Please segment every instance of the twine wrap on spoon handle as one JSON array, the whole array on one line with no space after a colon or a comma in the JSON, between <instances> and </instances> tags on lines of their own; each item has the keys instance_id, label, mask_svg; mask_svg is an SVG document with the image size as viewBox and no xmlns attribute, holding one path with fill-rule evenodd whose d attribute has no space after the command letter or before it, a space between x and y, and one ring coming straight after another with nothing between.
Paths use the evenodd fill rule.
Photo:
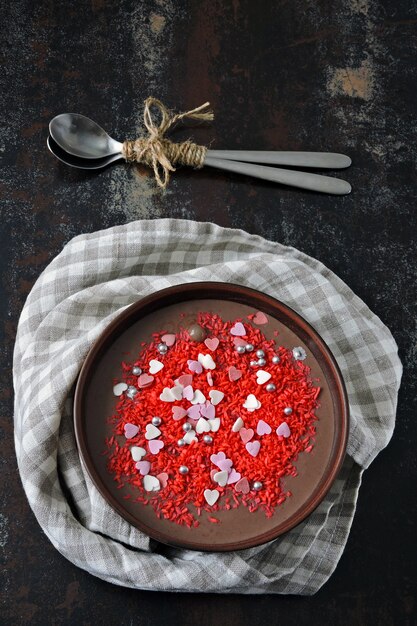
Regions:
<instances>
[{"instance_id":1,"label":"twine wrap on spoon handle","mask_svg":"<svg viewBox=\"0 0 417 626\"><path fill-rule=\"evenodd\" d=\"M144 164L153 168L156 181L161 188L165 189L169 182L171 172L175 171L175 165L184 165L199 169L203 167L207 150L205 146L198 145L188 140L180 143L174 143L165 136L174 124L183 119L193 119L205 121L211 121L214 117L213 113L208 109L210 103L206 102L201 106L186 112L175 114L168 110L162 102L155 98L149 96L144 103L144 124L149 134L148 136L134 140L126 140L123 144L123 155L126 161ZM159 126L155 123L151 111L152 106L160 110L161 120Z\"/></svg>"}]
</instances>

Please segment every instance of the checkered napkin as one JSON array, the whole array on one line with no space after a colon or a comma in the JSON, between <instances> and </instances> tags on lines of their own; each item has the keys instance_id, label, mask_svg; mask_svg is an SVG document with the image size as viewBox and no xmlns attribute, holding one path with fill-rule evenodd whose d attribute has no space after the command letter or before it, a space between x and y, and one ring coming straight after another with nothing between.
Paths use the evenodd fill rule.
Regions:
<instances>
[{"instance_id":1,"label":"checkered napkin","mask_svg":"<svg viewBox=\"0 0 417 626\"><path fill-rule=\"evenodd\" d=\"M185 220L162 219L136 222L73 238L42 274L31 291L20 317L14 356L15 414L15 440L19 469L27 497L40 525L53 544L68 560L102 579L125 586L150 590L210 592L314 594L327 580L337 565L347 540L354 513L362 472L389 442L394 427L397 396L402 371L396 344L387 328L343 282L319 262L294 249L243 232ZM346 459L340 474L324 500L307 519L291 531L266 545L237 552L210 554L167 547L153 541L121 518L100 496L81 465L75 442L72 421L72 391L77 375L89 349L112 319L130 304L151 293L172 285L197 281L224 281L249 286L282 300L309 321L329 345L343 373L350 404L351 426Z\"/></svg>"}]
</instances>

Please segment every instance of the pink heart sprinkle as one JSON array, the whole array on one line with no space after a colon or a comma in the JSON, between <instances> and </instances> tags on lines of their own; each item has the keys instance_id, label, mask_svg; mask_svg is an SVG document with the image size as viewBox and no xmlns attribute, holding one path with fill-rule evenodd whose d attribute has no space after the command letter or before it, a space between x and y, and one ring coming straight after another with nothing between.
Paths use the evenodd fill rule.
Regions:
<instances>
[{"instance_id":1,"label":"pink heart sprinkle","mask_svg":"<svg viewBox=\"0 0 417 626\"><path fill-rule=\"evenodd\" d=\"M164 488L166 487L169 476L167 473L163 472L157 475L156 476L156 477L160 482L162 488Z\"/></svg>"},{"instance_id":2,"label":"pink heart sprinkle","mask_svg":"<svg viewBox=\"0 0 417 626\"><path fill-rule=\"evenodd\" d=\"M253 323L257 325L263 325L267 323L268 323L268 319L266 315L262 312L258 311L253 318Z\"/></svg>"},{"instance_id":3,"label":"pink heart sprinkle","mask_svg":"<svg viewBox=\"0 0 417 626\"><path fill-rule=\"evenodd\" d=\"M231 366L228 371L228 376L230 381L233 382L241 378L242 374L242 371L238 369L234 366Z\"/></svg>"},{"instance_id":4,"label":"pink heart sprinkle","mask_svg":"<svg viewBox=\"0 0 417 626\"><path fill-rule=\"evenodd\" d=\"M214 419L215 417L215 408L208 400L204 405L200 405L201 407L201 414L202 416L207 418L208 419Z\"/></svg>"},{"instance_id":5,"label":"pink heart sprinkle","mask_svg":"<svg viewBox=\"0 0 417 626\"><path fill-rule=\"evenodd\" d=\"M242 427L239 431L240 436L244 444L245 443L246 444L253 438L254 434L254 430L250 428L248 429Z\"/></svg>"},{"instance_id":6,"label":"pink heart sprinkle","mask_svg":"<svg viewBox=\"0 0 417 626\"><path fill-rule=\"evenodd\" d=\"M260 448L260 442L258 441L254 441L252 442L248 442L245 446L250 455L251 454L254 458L258 455Z\"/></svg>"},{"instance_id":7,"label":"pink heart sprinkle","mask_svg":"<svg viewBox=\"0 0 417 626\"><path fill-rule=\"evenodd\" d=\"M172 408L173 418L176 422L177 421L183 418L187 415L187 411L181 407L177 406L173 406Z\"/></svg>"},{"instance_id":8,"label":"pink heart sprinkle","mask_svg":"<svg viewBox=\"0 0 417 626\"><path fill-rule=\"evenodd\" d=\"M214 478L214 474L215 476L218 472L218 469L214 469L210 471L210 476L212 481L213 480L215 483Z\"/></svg>"},{"instance_id":9,"label":"pink heart sprinkle","mask_svg":"<svg viewBox=\"0 0 417 626\"><path fill-rule=\"evenodd\" d=\"M206 376L208 385L211 386L213 386L213 380L211 372L207 372Z\"/></svg>"},{"instance_id":10,"label":"pink heart sprinkle","mask_svg":"<svg viewBox=\"0 0 417 626\"><path fill-rule=\"evenodd\" d=\"M203 405L199 404L198 404L191 406L187 411L188 416L192 419L196 420L200 419L201 415L201 409Z\"/></svg>"},{"instance_id":11,"label":"pink heart sprinkle","mask_svg":"<svg viewBox=\"0 0 417 626\"><path fill-rule=\"evenodd\" d=\"M134 437L138 434L139 430L139 426L129 423L128 423L124 425L124 434L126 439L130 439Z\"/></svg>"},{"instance_id":12,"label":"pink heart sprinkle","mask_svg":"<svg viewBox=\"0 0 417 626\"><path fill-rule=\"evenodd\" d=\"M201 363L197 361L193 360L188 360L187 362L189 370L194 373L199 374L201 373L203 368Z\"/></svg>"},{"instance_id":13,"label":"pink heart sprinkle","mask_svg":"<svg viewBox=\"0 0 417 626\"><path fill-rule=\"evenodd\" d=\"M192 384L193 379L192 375L188 374L183 374L174 382L178 382L178 384L184 387L188 387L187 386Z\"/></svg>"},{"instance_id":14,"label":"pink heart sprinkle","mask_svg":"<svg viewBox=\"0 0 417 626\"><path fill-rule=\"evenodd\" d=\"M237 347L241 346L245 347L247 345L247 341L243 339L240 337L234 337L233 341L235 346Z\"/></svg>"},{"instance_id":15,"label":"pink heart sprinkle","mask_svg":"<svg viewBox=\"0 0 417 626\"><path fill-rule=\"evenodd\" d=\"M216 454L212 454L210 457L211 462L219 467L218 463L221 461L223 461L227 458L226 457L225 453L221 451Z\"/></svg>"},{"instance_id":16,"label":"pink heart sprinkle","mask_svg":"<svg viewBox=\"0 0 417 626\"><path fill-rule=\"evenodd\" d=\"M183 398L184 398L190 401L192 400L194 395L194 391L191 385L187 385L183 390L182 392Z\"/></svg>"},{"instance_id":17,"label":"pink heart sprinkle","mask_svg":"<svg viewBox=\"0 0 417 626\"><path fill-rule=\"evenodd\" d=\"M247 479L248 478L241 478L235 485L235 491L238 492L245 494L249 493L250 488L249 487L249 483Z\"/></svg>"},{"instance_id":18,"label":"pink heart sprinkle","mask_svg":"<svg viewBox=\"0 0 417 626\"><path fill-rule=\"evenodd\" d=\"M136 469L140 470L140 474L144 476L148 474L150 470L151 466L150 462L148 461L138 461L135 465Z\"/></svg>"},{"instance_id":19,"label":"pink heart sprinkle","mask_svg":"<svg viewBox=\"0 0 417 626\"><path fill-rule=\"evenodd\" d=\"M229 472L231 470L233 463L233 461L227 458L223 460L219 460L216 464L219 468L220 470Z\"/></svg>"},{"instance_id":20,"label":"pink heart sprinkle","mask_svg":"<svg viewBox=\"0 0 417 626\"><path fill-rule=\"evenodd\" d=\"M173 346L176 340L176 335L174 334L164 334L161 338L162 342L163 342L169 347Z\"/></svg>"},{"instance_id":21,"label":"pink heart sprinkle","mask_svg":"<svg viewBox=\"0 0 417 626\"><path fill-rule=\"evenodd\" d=\"M269 424L262 420L263 419L259 420L257 426L257 431L256 429L257 434L261 436L266 434L270 434L272 430Z\"/></svg>"},{"instance_id":22,"label":"pink heart sprinkle","mask_svg":"<svg viewBox=\"0 0 417 626\"><path fill-rule=\"evenodd\" d=\"M138 378L138 385L141 389L148 386L154 381L154 377L146 373L142 373Z\"/></svg>"},{"instance_id":23,"label":"pink heart sprinkle","mask_svg":"<svg viewBox=\"0 0 417 626\"><path fill-rule=\"evenodd\" d=\"M288 438L291 434L290 428L286 422L282 422L276 430L276 434L279 436L284 436L282 437Z\"/></svg>"},{"instance_id":24,"label":"pink heart sprinkle","mask_svg":"<svg viewBox=\"0 0 417 626\"><path fill-rule=\"evenodd\" d=\"M219 344L219 339L215 337L211 338L206 338L204 342L204 343L211 351L215 351L217 348Z\"/></svg>"},{"instance_id":25,"label":"pink heart sprinkle","mask_svg":"<svg viewBox=\"0 0 417 626\"><path fill-rule=\"evenodd\" d=\"M230 332L232 335L241 337L246 336L246 330L244 326L241 322L236 322L232 328L231 328Z\"/></svg>"},{"instance_id":26,"label":"pink heart sprinkle","mask_svg":"<svg viewBox=\"0 0 417 626\"><path fill-rule=\"evenodd\" d=\"M233 484L237 482L241 479L241 474L238 472L233 468L232 468L228 477L227 484Z\"/></svg>"},{"instance_id":27,"label":"pink heart sprinkle","mask_svg":"<svg viewBox=\"0 0 417 626\"><path fill-rule=\"evenodd\" d=\"M148 441L148 447L150 452L154 455L158 454L158 453L164 446L164 442L160 440L156 439L155 439Z\"/></svg>"}]
</instances>

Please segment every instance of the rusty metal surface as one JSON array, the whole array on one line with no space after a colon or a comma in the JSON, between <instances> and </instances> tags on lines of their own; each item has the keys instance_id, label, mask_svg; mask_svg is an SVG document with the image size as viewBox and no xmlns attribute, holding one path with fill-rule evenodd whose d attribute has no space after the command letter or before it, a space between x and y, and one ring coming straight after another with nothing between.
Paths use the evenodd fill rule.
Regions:
<instances>
[{"instance_id":1,"label":"rusty metal surface","mask_svg":"<svg viewBox=\"0 0 417 626\"><path fill-rule=\"evenodd\" d=\"M1 135L3 166L1 176L2 211L0 228L2 295L0 302L2 316L0 556L2 568L0 622L6 624L108 624L214 624L220 619L229 625L270 623L303 624L416 624L416 498L410 494L417 477L415 447L416 429L417 334L416 330L417 218L413 196L415 188L415 136L412 125L416 102L416 16L409 1L340 0L254 2L250 0L157 0L83 1L17 0L2 4L2 86L4 125ZM329 584L313 599L292 598L153 594L122 589L103 582L74 567L56 552L39 528L25 500L17 472L13 444L11 359L17 320L27 294L40 272L72 236L140 218L168 216L214 221L221 225L238 227L298 248L320 260L340 276L388 325L399 344L405 370L398 411L398 422L393 441L366 473L347 549ZM148 95L155 95L171 106L185 111L209 99L217 116L212 126L177 133L220 148L332 150L349 153L355 163L345 174L355 189L350 197L338 198L317 195L207 170L176 172L166 193L159 193L147 171L116 165L98 174L75 172L56 162L46 150L47 123L53 115L69 110L90 115L117 138L133 137L140 128L141 102Z\"/></svg>"}]
</instances>

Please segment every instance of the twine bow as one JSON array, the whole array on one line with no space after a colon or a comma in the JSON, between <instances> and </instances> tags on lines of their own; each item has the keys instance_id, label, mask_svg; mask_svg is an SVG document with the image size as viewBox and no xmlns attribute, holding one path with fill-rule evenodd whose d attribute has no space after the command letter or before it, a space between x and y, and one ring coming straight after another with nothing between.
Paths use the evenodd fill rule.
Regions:
<instances>
[{"instance_id":1,"label":"twine bow","mask_svg":"<svg viewBox=\"0 0 417 626\"><path fill-rule=\"evenodd\" d=\"M175 171L175 165L185 165L199 169L203 166L207 150L205 146L198 145L188 140L180 143L175 143L165 137L168 130L179 121L183 119L212 120L214 116L212 112L206 109L210 106L208 102L192 110L182 113L173 114L157 98L149 97L144 101L144 124L149 134L148 137L142 137L135 140L126 140L123 144L123 155L127 162L134 162L147 165L153 169L157 184L163 189L167 187L170 177L170 173ZM151 112L152 107L159 109L161 119L159 127L155 122Z\"/></svg>"}]
</instances>

